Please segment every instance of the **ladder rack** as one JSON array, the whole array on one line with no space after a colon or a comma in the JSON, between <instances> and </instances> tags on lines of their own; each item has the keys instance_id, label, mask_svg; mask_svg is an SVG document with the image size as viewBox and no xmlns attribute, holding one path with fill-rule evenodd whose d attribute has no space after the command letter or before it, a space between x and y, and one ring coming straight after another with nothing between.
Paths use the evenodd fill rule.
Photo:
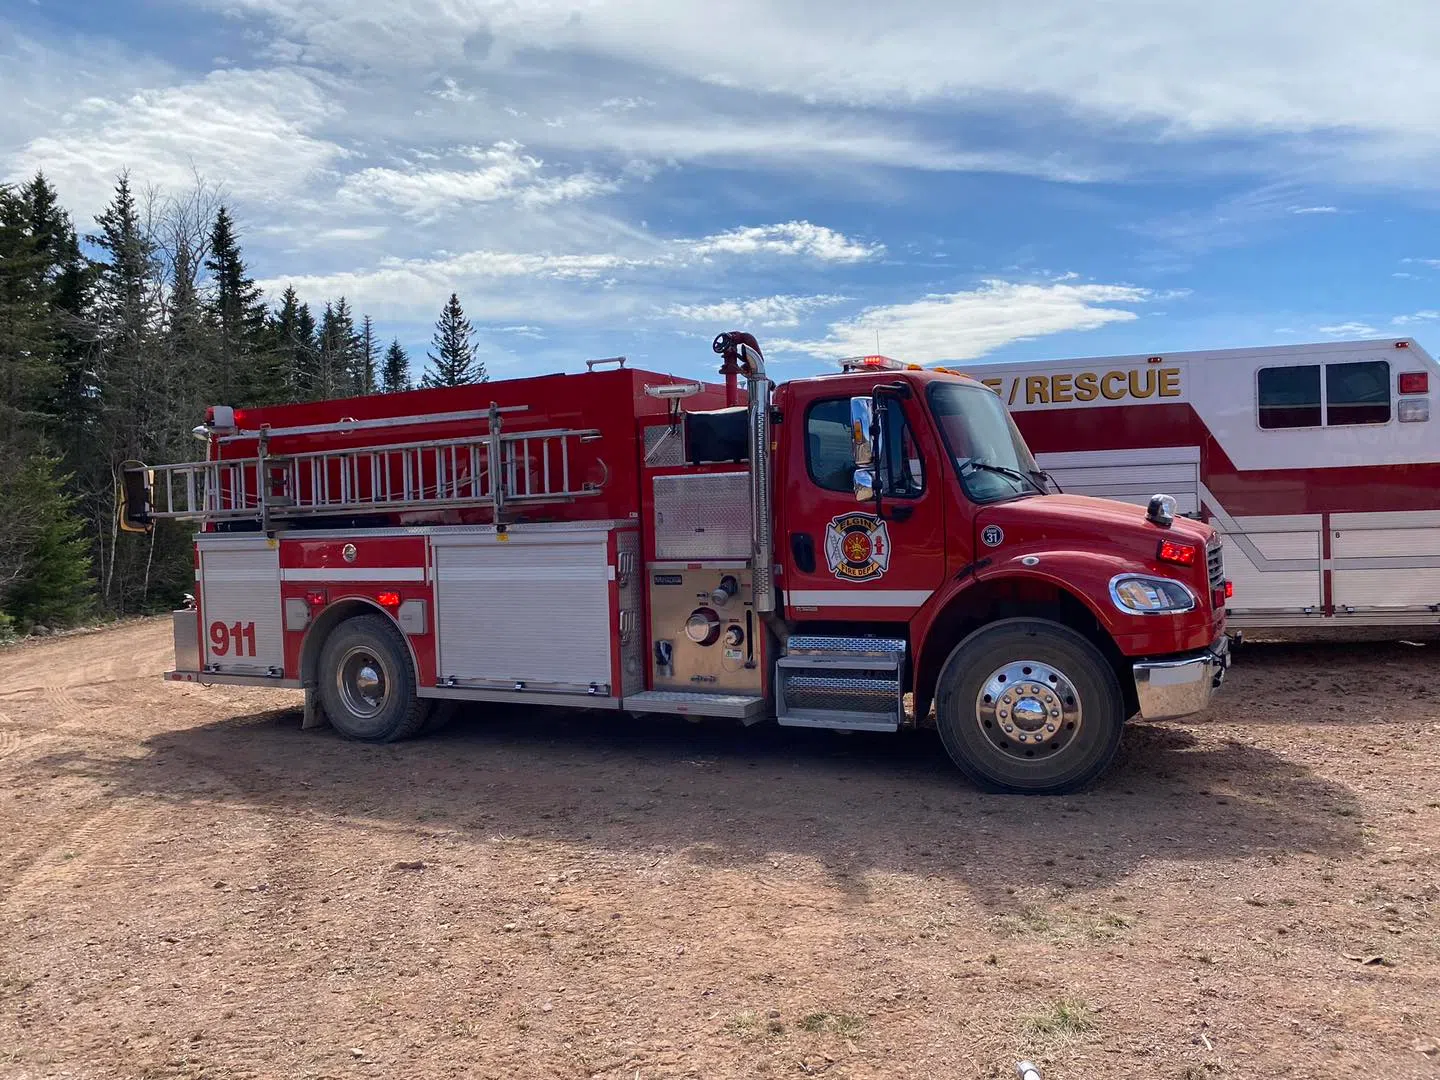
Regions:
<instances>
[{"instance_id":1,"label":"ladder rack","mask_svg":"<svg viewBox=\"0 0 1440 1080\"><path fill-rule=\"evenodd\" d=\"M603 483L578 483L571 472L575 446L600 439L597 429L555 429L502 433L499 408L491 407L486 433L467 437L283 454L268 453L269 430L258 431L256 455L156 466L128 462L123 471L127 523L133 528L147 528L155 520L255 520L267 531L275 521L311 516L478 507L492 508L496 522L507 505L565 501L600 493Z\"/></svg>"}]
</instances>

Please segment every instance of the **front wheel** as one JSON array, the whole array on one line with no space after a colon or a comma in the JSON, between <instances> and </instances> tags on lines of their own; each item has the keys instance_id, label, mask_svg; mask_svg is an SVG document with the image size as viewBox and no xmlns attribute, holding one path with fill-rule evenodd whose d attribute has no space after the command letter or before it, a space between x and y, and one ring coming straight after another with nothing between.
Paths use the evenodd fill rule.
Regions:
<instances>
[{"instance_id":1,"label":"front wheel","mask_svg":"<svg viewBox=\"0 0 1440 1080\"><path fill-rule=\"evenodd\" d=\"M430 711L430 703L416 697L417 680L409 652L398 629L384 615L361 615L341 623L327 638L320 656L318 687L322 705L333 727L347 738L367 742L390 742L414 736L423 728Z\"/></svg>"},{"instance_id":2,"label":"front wheel","mask_svg":"<svg viewBox=\"0 0 1440 1080\"><path fill-rule=\"evenodd\" d=\"M1118 749L1125 717L1122 692L1114 671L1094 645L1065 625L1037 619L1014 619L991 624L970 635L952 652L940 674L936 702L937 726L951 760L971 779L988 790L1033 794L1060 794L1078 790L1096 779L1110 764Z\"/></svg>"}]
</instances>

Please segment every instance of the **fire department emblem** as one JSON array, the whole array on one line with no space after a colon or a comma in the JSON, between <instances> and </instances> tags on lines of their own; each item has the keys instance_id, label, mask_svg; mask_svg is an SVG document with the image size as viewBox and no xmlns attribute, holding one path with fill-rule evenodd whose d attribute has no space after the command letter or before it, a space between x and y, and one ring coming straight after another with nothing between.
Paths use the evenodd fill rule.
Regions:
<instances>
[{"instance_id":1,"label":"fire department emblem","mask_svg":"<svg viewBox=\"0 0 1440 1080\"><path fill-rule=\"evenodd\" d=\"M849 581L865 581L882 576L888 568L891 552L887 526L883 520L869 514L849 514L835 517L826 528L825 549L829 569L839 579Z\"/></svg>"}]
</instances>

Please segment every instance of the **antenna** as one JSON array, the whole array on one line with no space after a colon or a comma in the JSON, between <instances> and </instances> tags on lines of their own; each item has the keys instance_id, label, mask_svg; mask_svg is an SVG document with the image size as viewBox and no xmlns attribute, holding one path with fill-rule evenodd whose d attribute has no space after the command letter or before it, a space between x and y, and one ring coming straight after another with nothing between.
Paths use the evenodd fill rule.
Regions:
<instances>
[{"instance_id":1,"label":"antenna","mask_svg":"<svg viewBox=\"0 0 1440 1080\"><path fill-rule=\"evenodd\" d=\"M876 353L879 354L881 353L880 342L880 332L878 328L876 330Z\"/></svg>"}]
</instances>

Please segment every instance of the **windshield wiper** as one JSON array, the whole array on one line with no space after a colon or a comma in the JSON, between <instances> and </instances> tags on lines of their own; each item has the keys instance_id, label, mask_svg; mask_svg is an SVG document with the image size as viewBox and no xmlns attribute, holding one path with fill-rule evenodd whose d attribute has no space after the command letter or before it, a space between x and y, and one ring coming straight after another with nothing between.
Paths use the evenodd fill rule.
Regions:
<instances>
[{"instance_id":1,"label":"windshield wiper","mask_svg":"<svg viewBox=\"0 0 1440 1080\"><path fill-rule=\"evenodd\" d=\"M966 469L977 470L982 470L998 474L1035 488L1041 495L1046 493L1045 484L1037 479L1031 474L978 459L970 458L960 462L959 467L963 476Z\"/></svg>"}]
</instances>

